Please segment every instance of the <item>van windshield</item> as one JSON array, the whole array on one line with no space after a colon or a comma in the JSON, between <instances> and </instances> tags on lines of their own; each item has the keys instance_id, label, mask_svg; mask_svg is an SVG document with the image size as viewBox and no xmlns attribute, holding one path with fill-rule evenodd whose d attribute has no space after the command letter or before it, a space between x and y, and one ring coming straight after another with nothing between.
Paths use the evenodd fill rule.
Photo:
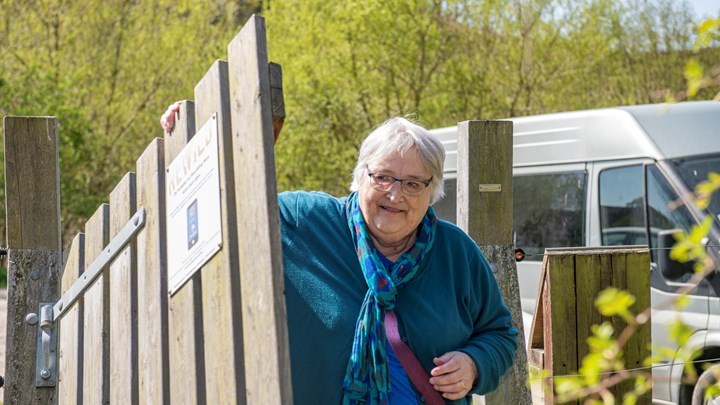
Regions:
<instances>
[{"instance_id":1,"label":"van windshield","mask_svg":"<svg viewBox=\"0 0 720 405\"><path fill-rule=\"evenodd\" d=\"M698 183L708 180L708 176L711 172L720 173L720 155L708 155L704 156L699 156L684 158L680 158L671 160L678 173L690 189L694 190ZM716 222L720 223L720 195L717 191L712 197L708 210L710 214L714 217Z\"/></svg>"}]
</instances>

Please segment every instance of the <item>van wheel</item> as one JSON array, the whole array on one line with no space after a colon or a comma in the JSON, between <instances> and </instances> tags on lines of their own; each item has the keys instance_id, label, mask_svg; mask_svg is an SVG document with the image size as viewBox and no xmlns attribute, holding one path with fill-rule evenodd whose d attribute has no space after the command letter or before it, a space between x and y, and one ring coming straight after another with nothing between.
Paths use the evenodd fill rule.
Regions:
<instances>
[{"instance_id":1,"label":"van wheel","mask_svg":"<svg viewBox=\"0 0 720 405\"><path fill-rule=\"evenodd\" d=\"M693 391L692 400L692 405L720 405L720 392L715 392L711 397L706 399L705 396L706 392L709 388L714 386L720 389L720 364L709 367L705 372L703 372L700 376Z\"/></svg>"}]
</instances>

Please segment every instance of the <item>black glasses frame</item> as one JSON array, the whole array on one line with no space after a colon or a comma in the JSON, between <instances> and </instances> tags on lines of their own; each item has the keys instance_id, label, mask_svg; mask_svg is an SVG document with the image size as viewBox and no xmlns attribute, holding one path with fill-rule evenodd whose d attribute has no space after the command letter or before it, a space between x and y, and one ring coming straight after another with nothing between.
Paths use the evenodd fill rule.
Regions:
<instances>
[{"instance_id":1,"label":"black glasses frame","mask_svg":"<svg viewBox=\"0 0 720 405\"><path fill-rule=\"evenodd\" d=\"M417 179L404 179L396 178L392 176L384 174L376 173L372 172L367 168L368 175L371 179L371 183L374 188L379 191L387 192L391 189L393 184L397 182L400 183L401 189L403 192L409 195L417 195L421 193L424 189L428 188L433 178L427 180ZM393 180L386 188L377 188L381 185L379 183L378 185L376 176L383 176ZM406 190L405 186L407 182L419 183L424 185L424 188L420 189L417 191L410 191Z\"/></svg>"}]
</instances>

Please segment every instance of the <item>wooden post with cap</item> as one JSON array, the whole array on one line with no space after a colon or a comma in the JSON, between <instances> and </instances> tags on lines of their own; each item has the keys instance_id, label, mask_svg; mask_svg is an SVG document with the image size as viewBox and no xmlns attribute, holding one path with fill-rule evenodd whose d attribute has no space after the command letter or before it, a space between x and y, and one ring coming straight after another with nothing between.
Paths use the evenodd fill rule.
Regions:
<instances>
[{"instance_id":1,"label":"wooden post with cap","mask_svg":"<svg viewBox=\"0 0 720 405\"><path fill-rule=\"evenodd\" d=\"M526 385L527 375L527 356L525 348L519 290L512 234L512 121L465 121L458 124L457 211L457 223L477 244L487 259L493 266L493 272L500 288L506 304L511 312L514 326L519 332L517 339L518 347L514 364L503 377L497 390L485 396L486 404L531 404L530 392Z\"/></svg>"},{"instance_id":2,"label":"wooden post with cap","mask_svg":"<svg viewBox=\"0 0 720 405\"><path fill-rule=\"evenodd\" d=\"M38 313L39 303L56 301L59 297L59 284L61 269L60 203L58 136L58 120L54 117L4 117L5 176L8 260L8 284L7 329L4 397L4 403L29 404L52 404L55 400L57 374L50 376L50 386L36 388L36 358L38 325L31 326L26 323L26 316L30 313Z\"/></svg>"}]
</instances>

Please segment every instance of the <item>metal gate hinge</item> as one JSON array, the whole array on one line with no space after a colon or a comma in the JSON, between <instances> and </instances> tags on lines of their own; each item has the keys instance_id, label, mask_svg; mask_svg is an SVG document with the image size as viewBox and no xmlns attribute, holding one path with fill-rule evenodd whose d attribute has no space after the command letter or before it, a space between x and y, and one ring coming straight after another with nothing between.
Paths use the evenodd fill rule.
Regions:
<instances>
[{"instance_id":1,"label":"metal gate hinge","mask_svg":"<svg viewBox=\"0 0 720 405\"><path fill-rule=\"evenodd\" d=\"M53 317L53 302L40 303L38 308L39 320L37 314L33 313L28 314L26 318L26 322L31 325L38 324L36 362L36 387L55 387L57 378L57 357L56 353L57 345L57 331Z\"/></svg>"}]
</instances>

